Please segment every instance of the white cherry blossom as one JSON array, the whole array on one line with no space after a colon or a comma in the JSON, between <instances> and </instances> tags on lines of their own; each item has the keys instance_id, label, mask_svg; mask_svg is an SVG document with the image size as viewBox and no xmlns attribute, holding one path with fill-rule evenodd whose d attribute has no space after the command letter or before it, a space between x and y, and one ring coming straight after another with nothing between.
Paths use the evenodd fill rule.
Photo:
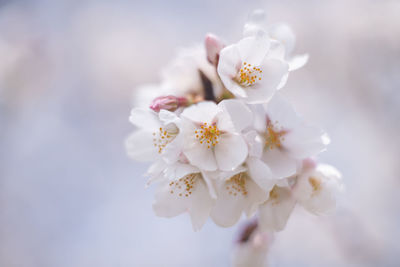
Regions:
<instances>
[{"instance_id":1,"label":"white cherry blossom","mask_svg":"<svg viewBox=\"0 0 400 267\"><path fill-rule=\"evenodd\" d=\"M250 217L254 216L253 235L245 237L255 241L254 246L249 243L233 263L237 266L260 265L265 264L265 253L267 246L266 232L280 231L284 229L293 210L297 203L312 213L318 215L332 212L336 205L335 194L342 189L340 173L330 165L317 164L313 157L326 149L329 139L324 131L305 122L278 91L285 85L290 72L303 66L308 61L308 55L292 56L296 40L291 28L285 24L266 25L265 12L258 10L253 13L244 27L243 38L235 44L227 45L218 36L207 34L203 44L181 50L176 58L164 69L160 83L142 87L136 91L136 107L131 111L130 122L138 128L126 139L126 149L129 156L136 160L152 162L145 175L148 179L146 186L153 184L157 185L153 207L156 215L169 218L188 212L194 230L199 230L209 217L219 226L228 227L235 225L243 215Z\"/></svg>"},{"instance_id":2,"label":"white cherry blossom","mask_svg":"<svg viewBox=\"0 0 400 267\"><path fill-rule=\"evenodd\" d=\"M184 97L196 101L204 97L204 86L201 75L203 75L210 81L215 97L219 97L223 94L224 87L216 71L214 63L208 61L206 47L201 44L197 44L192 47L179 49L177 55L161 72L161 79L160 83L143 85L136 88L133 93L133 98L132 102L135 107L148 107L156 97L172 95L179 97ZM210 39L210 35L206 35L206 42ZM220 51L214 50L214 57ZM218 43L213 43L216 45L223 45ZM217 39L211 39L216 42L217 42ZM217 48L221 49L222 47Z\"/></svg>"},{"instance_id":3,"label":"white cherry blossom","mask_svg":"<svg viewBox=\"0 0 400 267\"><path fill-rule=\"evenodd\" d=\"M204 84L203 84L200 72L210 81L213 88L213 92L216 97L218 97L222 94L223 86L215 70L215 66L208 61L206 49L203 44L199 44L192 47L180 49L176 58L172 60L166 68L162 72L162 77L161 86L165 88L169 88L169 94L187 97L192 96L194 97L203 96L204 92Z\"/></svg>"},{"instance_id":4,"label":"white cherry blossom","mask_svg":"<svg viewBox=\"0 0 400 267\"><path fill-rule=\"evenodd\" d=\"M244 104L237 100L224 100L217 105L213 102L209 102L205 101L187 108L181 113L182 123L183 145L183 152L191 164L205 171L214 171L218 169L225 171L232 171L245 161L248 151L247 145L242 135L240 134L241 130L247 127L251 124L252 118L251 112Z\"/></svg>"},{"instance_id":5,"label":"white cherry blossom","mask_svg":"<svg viewBox=\"0 0 400 267\"><path fill-rule=\"evenodd\" d=\"M202 227L208 218L216 196L211 180L212 173L208 173L202 172L197 168L188 164L180 163L174 163L164 173L165 179L159 183L158 187L155 194L155 200L153 204L153 209L157 216L164 217L174 217L183 213L188 212L192 222L193 229L196 231Z\"/></svg>"},{"instance_id":6,"label":"white cherry blossom","mask_svg":"<svg viewBox=\"0 0 400 267\"><path fill-rule=\"evenodd\" d=\"M182 141L179 135L179 127L180 119L173 113L166 110L162 110L158 113L148 108L134 108L129 119L132 124L139 128L129 136L125 142L128 155L132 158L139 161L151 161L162 157L168 162L175 162L181 152Z\"/></svg>"},{"instance_id":7,"label":"white cherry blossom","mask_svg":"<svg viewBox=\"0 0 400 267\"><path fill-rule=\"evenodd\" d=\"M270 37L278 41L284 45L285 49L286 60L288 61L289 65L289 71L293 71L298 69L304 66L308 62L309 56L308 54L292 55L293 49L294 51L296 41L296 37L289 25L282 23L278 23L280 24L275 24L270 27L269 32Z\"/></svg>"},{"instance_id":8,"label":"white cherry blossom","mask_svg":"<svg viewBox=\"0 0 400 267\"><path fill-rule=\"evenodd\" d=\"M299 204L300 204L308 211L317 215L332 213L336 206L336 194L342 190L341 175L339 171L332 166L325 164L319 164L314 168L305 169L298 177L296 184L293 190L293 192Z\"/></svg>"},{"instance_id":9,"label":"white cherry blossom","mask_svg":"<svg viewBox=\"0 0 400 267\"><path fill-rule=\"evenodd\" d=\"M293 196L290 187L286 187L274 186L272 190L270 191L268 200L259 207L259 225L261 230L270 232L279 231L284 229L291 214L296 204L296 200Z\"/></svg>"},{"instance_id":10,"label":"white cherry blossom","mask_svg":"<svg viewBox=\"0 0 400 267\"><path fill-rule=\"evenodd\" d=\"M219 179L215 182L216 186L217 196L216 202L211 212L211 217L216 224L225 227L229 227L235 224L241 217L244 212L249 217L255 213L259 205L267 200L268 196L268 192L266 192L253 181L245 167L238 167L235 171L229 172L224 172L219 175Z\"/></svg>"},{"instance_id":11,"label":"white cherry blossom","mask_svg":"<svg viewBox=\"0 0 400 267\"><path fill-rule=\"evenodd\" d=\"M271 43L269 37L265 34L259 34L254 36L246 37L241 40L236 44L227 46L221 50L218 66L218 73L226 88L236 97L243 100L248 103L263 103L269 101L277 89L282 87L288 72L288 65L283 59L282 51L284 51L279 43L275 42Z\"/></svg>"},{"instance_id":12,"label":"white cherry blossom","mask_svg":"<svg viewBox=\"0 0 400 267\"><path fill-rule=\"evenodd\" d=\"M275 40L284 45L285 53L285 59L289 65L289 71L293 71L298 69L302 67L307 63L309 58L308 54L304 54L292 56L292 53L295 47L296 41L296 37L293 31L290 26L284 23L278 23L271 25L267 25L266 20L265 12L262 10L255 10L250 16L244 27L243 35L246 37L251 36L255 36L261 32L269 35L271 39Z\"/></svg>"},{"instance_id":13,"label":"white cherry blossom","mask_svg":"<svg viewBox=\"0 0 400 267\"><path fill-rule=\"evenodd\" d=\"M251 164L256 164L265 169L266 173L270 174L272 178L279 179L291 176L295 174L299 168L302 159L315 155L326 149L326 145L330 142L326 134L320 129L306 124L287 101L281 95L277 94L268 104L252 106L255 116L254 125L259 134L258 145L261 145L262 149L261 157Z\"/></svg>"}]
</instances>

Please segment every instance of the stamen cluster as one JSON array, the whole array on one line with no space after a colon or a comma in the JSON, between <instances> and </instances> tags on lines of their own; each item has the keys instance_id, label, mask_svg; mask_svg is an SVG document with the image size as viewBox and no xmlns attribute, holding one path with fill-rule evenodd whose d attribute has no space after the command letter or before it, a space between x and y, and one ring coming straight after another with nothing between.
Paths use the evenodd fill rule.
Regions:
<instances>
[{"instance_id":1,"label":"stamen cluster","mask_svg":"<svg viewBox=\"0 0 400 267\"><path fill-rule=\"evenodd\" d=\"M253 66L252 68L252 65L245 62L244 62L242 67L239 72L238 81L241 85L248 86L254 85L257 81L261 81L262 79L262 75L261 77L262 72L261 68Z\"/></svg>"},{"instance_id":2,"label":"stamen cluster","mask_svg":"<svg viewBox=\"0 0 400 267\"><path fill-rule=\"evenodd\" d=\"M194 131L197 140L198 139L200 143L200 144L204 144L207 145L207 148L215 147L218 143L218 139L220 135L220 132L215 124L213 125L207 125L207 123L203 123L200 125L200 129Z\"/></svg>"}]
</instances>

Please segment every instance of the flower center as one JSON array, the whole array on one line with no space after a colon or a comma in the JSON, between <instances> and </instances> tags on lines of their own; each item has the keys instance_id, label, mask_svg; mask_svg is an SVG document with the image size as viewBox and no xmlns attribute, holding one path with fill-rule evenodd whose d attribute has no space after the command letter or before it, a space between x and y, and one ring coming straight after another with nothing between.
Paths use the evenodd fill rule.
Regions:
<instances>
[{"instance_id":1,"label":"flower center","mask_svg":"<svg viewBox=\"0 0 400 267\"><path fill-rule=\"evenodd\" d=\"M312 187L313 192L312 193L313 195L317 193L317 192L321 190L321 180L314 177L310 177L308 180L310 184Z\"/></svg>"},{"instance_id":2,"label":"flower center","mask_svg":"<svg viewBox=\"0 0 400 267\"><path fill-rule=\"evenodd\" d=\"M271 191L269 193L269 201L271 201L273 205L275 205L279 203L279 198L278 187L275 185Z\"/></svg>"},{"instance_id":3,"label":"flower center","mask_svg":"<svg viewBox=\"0 0 400 267\"><path fill-rule=\"evenodd\" d=\"M246 188L246 179L248 178L246 173L242 172L231 177L230 179L226 181L226 189L229 193L229 195L237 196L239 194L243 194L241 195L245 196L249 193L248 192Z\"/></svg>"},{"instance_id":4,"label":"flower center","mask_svg":"<svg viewBox=\"0 0 400 267\"><path fill-rule=\"evenodd\" d=\"M208 149L209 148L214 147L218 142L220 132L216 126L217 125L207 125L207 123L202 123L199 130L195 130L195 134L196 138L200 141L200 144L207 144Z\"/></svg>"},{"instance_id":5,"label":"flower center","mask_svg":"<svg viewBox=\"0 0 400 267\"><path fill-rule=\"evenodd\" d=\"M258 81L262 79L261 75L262 71L261 69L245 62L244 62L236 78L236 80L240 85L245 86L249 86L253 85Z\"/></svg>"},{"instance_id":6,"label":"flower center","mask_svg":"<svg viewBox=\"0 0 400 267\"><path fill-rule=\"evenodd\" d=\"M193 189L195 185L197 179L197 175L196 173L192 173L183 177L176 181L173 181L169 183L170 189L170 193L178 195L180 197L188 197L193 194Z\"/></svg>"},{"instance_id":7,"label":"flower center","mask_svg":"<svg viewBox=\"0 0 400 267\"><path fill-rule=\"evenodd\" d=\"M160 154L162 153L164 148L176 137L178 131L176 127L174 127L170 129L160 127L158 132L153 132L153 143L155 148L158 149L158 153Z\"/></svg>"},{"instance_id":8,"label":"flower center","mask_svg":"<svg viewBox=\"0 0 400 267\"><path fill-rule=\"evenodd\" d=\"M269 121L267 123L267 128L265 134L265 145L266 149L271 149L271 150L277 147L277 148L281 148L282 145L281 142L284 141L284 135L288 132L284 130L275 130L279 127L277 127L277 122L273 123Z\"/></svg>"}]
</instances>

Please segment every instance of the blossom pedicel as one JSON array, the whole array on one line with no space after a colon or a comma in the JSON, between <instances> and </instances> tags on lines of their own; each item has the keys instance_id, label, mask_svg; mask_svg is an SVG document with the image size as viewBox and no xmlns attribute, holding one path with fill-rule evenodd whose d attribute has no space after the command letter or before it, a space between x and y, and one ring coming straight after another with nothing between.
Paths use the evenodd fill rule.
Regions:
<instances>
[{"instance_id":1,"label":"blossom pedicel","mask_svg":"<svg viewBox=\"0 0 400 267\"><path fill-rule=\"evenodd\" d=\"M184 50L163 73L163 81L158 85L141 87L137 92L138 98L149 106L133 108L129 119L138 129L132 133L126 141L127 154L136 160L153 162L146 174L149 179L147 184L158 184L153 209L158 216L171 217L184 213L189 213L194 230L199 230L209 217L217 224L224 227L235 225L245 213L246 217L258 216L258 231L280 231L284 228L296 204L317 215L331 212L335 207L335 193L341 189L341 174L331 166L317 163L314 158L325 149L330 140L324 131L305 122L279 92L286 82L290 72L304 66L308 59L308 55L292 56L296 38L288 25L280 24L272 26L264 25L263 12L255 11L244 27L243 38L234 44L225 45L218 36L207 34L204 46ZM151 97L158 94L152 102Z\"/></svg>"}]
</instances>

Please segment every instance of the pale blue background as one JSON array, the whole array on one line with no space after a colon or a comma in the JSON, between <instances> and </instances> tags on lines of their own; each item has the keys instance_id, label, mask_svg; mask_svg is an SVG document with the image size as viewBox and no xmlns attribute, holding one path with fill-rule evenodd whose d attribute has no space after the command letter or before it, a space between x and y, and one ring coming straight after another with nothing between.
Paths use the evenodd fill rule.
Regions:
<instances>
[{"instance_id":1,"label":"pale blue background","mask_svg":"<svg viewBox=\"0 0 400 267\"><path fill-rule=\"evenodd\" d=\"M158 80L160 70L172 57L178 47L202 42L205 33L214 32L230 42L238 41L247 15L255 8L266 8L271 23L285 21L291 24L298 37L297 53L310 53L310 62L305 68L292 74L283 92L306 118L327 130L333 142L320 159L336 166L343 172L346 191L340 198L336 217L316 218L298 209L289 222L286 230L276 236L268 256L274 266L399 266L400 210L399 206L400 54L400 1L210 1L1 1L0 8L0 267L207 266L229 266L236 226L230 229L219 228L209 221L200 232L194 234L187 216L165 219L156 217L151 210L153 188L145 190L143 174L147 165L132 162L125 156L123 140L133 128L128 122L132 92L137 85Z\"/></svg>"}]
</instances>

